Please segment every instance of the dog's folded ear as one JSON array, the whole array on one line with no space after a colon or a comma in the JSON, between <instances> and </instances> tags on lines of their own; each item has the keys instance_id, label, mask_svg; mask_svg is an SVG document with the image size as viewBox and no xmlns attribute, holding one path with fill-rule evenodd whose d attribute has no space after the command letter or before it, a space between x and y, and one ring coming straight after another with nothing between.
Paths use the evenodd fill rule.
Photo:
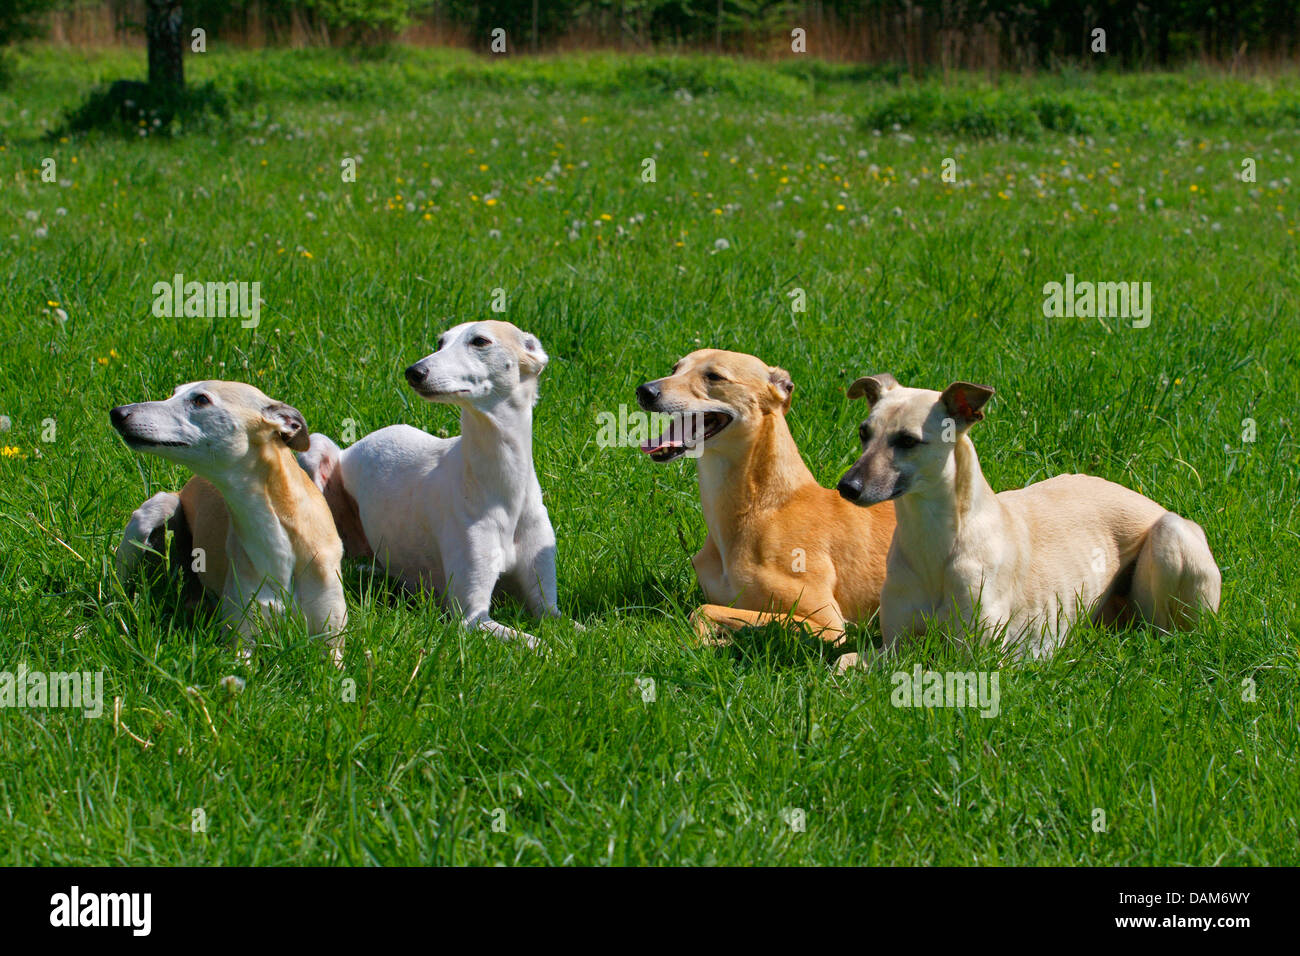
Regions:
<instances>
[{"instance_id":1,"label":"dog's folded ear","mask_svg":"<svg viewBox=\"0 0 1300 956\"><path fill-rule=\"evenodd\" d=\"M539 375L549 363L549 358L543 349L537 337L521 331L519 336L520 344L520 365L522 373L530 375Z\"/></svg>"},{"instance_id":2,"label":"dog's folded ear","mask_svg":"<svg viewBox=\"0 0 1300 956\"><path fill-rule=\"evenodd\" d=\"M310 437L304 417L296 408L283 403L273 403L262 410L263 418L277 429L279 436L292 450L300 452L307 451L310 446Z\"/></svg>"},{"instance_id":3,"label":"dog's folded ear","mask_svg":"<svg viewBox=\"0 0 1300 956\"><path fill-rule=\"evenodd\" d=\"M847 391L847 397L853 400L865 397L870 405L874 405L885 391L899 386L899 382L889 373L880 373L875 375L858 378L849 387Z\"/></svg>"},{"instance_id":4,"label":"dog's folded ear","mask_svg":"<svg viewBox=\"0 0 1300 956\"><path fill-rule=\"evenodd\" d=\"M794 385L790 373L778 367L769 367L769 380L780 396L784 407L787 411L790 406Z\"/></svg>"},{"instance_id":5,"label":"dog's folded ear","mask_svg":"<svg viewBox=\"0 0 1300 956\"><path fill-rule=\"evenodd\" d=\"M983 407L995 393L991 387L963 382L954 382L942 393L941 400L949 414L960 424L969 425L984 419Z\"/></svg>"}]
</instances>

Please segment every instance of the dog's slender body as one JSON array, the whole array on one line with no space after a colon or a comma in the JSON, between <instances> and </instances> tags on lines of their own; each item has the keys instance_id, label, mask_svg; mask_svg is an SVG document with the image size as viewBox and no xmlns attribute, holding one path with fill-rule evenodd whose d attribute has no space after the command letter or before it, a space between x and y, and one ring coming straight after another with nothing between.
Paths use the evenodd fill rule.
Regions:
<instances>
[{"instance_id":1,"label":"dog's slender body","mask_svg":"<svg viewBox=\"0 0 1300 956\"><path fill-rule=\"evenodd\" d=\"M225 617L244 638L252 638L262 618L293 613L303 615L312 634L325 635L335 663L341 663L347 610L340 574L342 546L323 495L294 459L293 450L307 448L307 429L300 412L243 383L207 381L180 386L170 399L112 408L110 420L131 448L187 465L196 473L179 494L156 493L133 514L117 552L118 574L124 578L150 549L161 551L166 530L176 533L182 565L207 591L219 597Z\"/></svg>"},{"instance_id":2,"label":"dog's slender body","mask_svg":"<svg viewBox=\"0 0 1300 956\"><path fill-rule=\"evenodd\" d=\"M670 376L639 386L638 401L645 410L674 416L662 434L642 447L656 462L698 453L698 481L707 534L703 547L691 560L708 602L692 615L698 634L710 639L716 632L793 616L828 642L840 643L848 622L864 622L877 611L894 516L891 503L868 509L857 508L817 482L802 459L786 422L793 386L788 374L748 354L702 349L679 360Z\"/></svg>"},{"instance_id":3,"label":"dog's slender body","mask_svg":"<svg viewBox=\"0 0 1300 956\"><path fill-rule=\"evenodd\" d=\"M498 586L519 597L533 616L558 616L556 585L556 543L532 460L532 419L540 374L549 360L537 339L506 322L484 321L461 324L442 334L437 351L406 369L407 381L424 399L460 407L461 435L443 440L404 424L381 428L342 451L324 435L311 435L311 449L299 459L324 491L350 555L373 556L378 566L413 589L426 589L445 596L466 625L535 646L536 638L491 620L490 601Z\"/></svg>"},{"instance_id":4,"label":"dog's slender body","mask_svg":"<svg viewBox=\"0 0 1300 956\"><path fill-rule=\"evenodd\" d=\"M1107 623L1124 623L1140 617L1163 629L1192 627L1202 610L1218 612L1221 576L1201 527L1136 492L1092 475L1062 475L1016 490L995 494L984 477L968 431L993 393L986 387L957 382L944 392L905 388L885 374L857 380L849 397L867 397L872 411L859 430L864 453L840 481L839 492L858 505L896 499L898 525L889 554L880 618L885 646L925 630L927 620L960 622L978 629L985 639L996 635L1013 655L1045 656L1059 648L1080 615Z\"/></svg>"}]
</instances>

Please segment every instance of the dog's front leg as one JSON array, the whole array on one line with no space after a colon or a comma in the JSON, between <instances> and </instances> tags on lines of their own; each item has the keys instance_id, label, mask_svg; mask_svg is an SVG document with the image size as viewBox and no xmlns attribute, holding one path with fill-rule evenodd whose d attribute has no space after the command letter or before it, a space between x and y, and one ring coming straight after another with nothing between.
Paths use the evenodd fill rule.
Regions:
<instances>
[{"instance_id":1,"label":"dog's front leg","mask_svg":"<svg viewBox=\"0 0 1300 956\"><path fill-rule=\"evenodd\" d=\"M264 609L262 603L255 599L242 602L229 588L223 595L222 600L223 617L232 635L236 653L240 660L246 661L250 660L257 645L257 636L262 627L264 619Z\"/></svg>"},{"instance_id":2,"label":"dog's front leg","mask_svg":"<svg viewBox=\"0 0 1300 956\"><path fill-rule=\"evenodd\" d=\"M535 636L493 621L490 615L491 598L500 574L500 554L493 552L489 554L476 554L477 563L453 558L448 565L462 569L452 575L449 588L450 601L466 628L486 631L503 640L519 640L532 650L540 643ZM463 553L467 556L471 551L467 546Z\"/></svg>"},{"instance_id":3,"label":"dog's front leg","mask_svg":"<svg viewBox=\"0 0 1300 956\"><path fill-rule=\"evenodd\" d=\"M258 573L249 561L232 529L227 538L227 551L231 556L222 595L223 616L234 633L237 655L243 660L250 660L258 643L258 639L268 624L284 613L286 608L285 590Z\"/></svg>"},{"instance_id":4,"label":"dog's front leg","mask_svg":"<svg viewBox=\"0 0 1300 956\"><path fill-rule=\"evenodd\" d=\"M333 574L322 574L314 571L302 576L298 582L298 601L305 614L311 634L324 636L330 658L335 667L342 669L345 644L343 631L347 624L347 610L345 594L340 578Z\"/></svg>"},{"instance_id":5,"label":"dog's front leg","mask_svg":"<svg viewBox=\"0 0 1300 956\"><path fill-rule=\"evenodd\" d=\"M704 645L723 646L731 643L728 633L748 627L762 627L770 623L792 624L806 628L810 636L818 638L833 646L838 646L844 639L845 627L842 615L831 601L817 612L809 615L793 612L754 611L748 609L711 604L701 605L692 612L689 620L696 635Z\"/></svg>"},{"instance_id":6,"label":"dog's front leg","mask_svg":"<svg viewBox=\"0 0 1300 956\"><path fill-rule=\"evenodd\" d=\"M131 516L115 554L115 558L119 579L125 581L127 577L140 563L149 548L161 554L165 549L165 532L169 524L179 512L183 521L180 496L174 493L159 492L142 504Z\"/></svg>"},{"instance_id":7,"label":"dog's front leg","mask_svg":"<svg viewBox=\"0 0 1300 956\"><path fill-rule=\"evenodd\" d=\"M488 632L505 641L521 641L528 649L536 650L540 645L538 638L530 634L502 624L493 620L487 615L483 615L477 619L468 617L464 620L465 626L474 628Z\"/></svg>"},{"instance_id":8,"label":"dog's front leg","mask_svg":"<svg viewBox=\"0 0 1300 956\"><path fill-rule=\"evenodd\" d=\"M926 618L932 616L942 599L942 594L930 592L922 579L912 569L911 564L891 551L880 599L878 618L882 635L883 650L890 653L902 642L926 632Z\"/></svg>"},{"instance_id":9,"label":"dog's front leg","mask_svg":"<svg viewBox=\"0 0 1300 956\"><path fill-rule=\"evenodd\" d=\"M516 539L517 561L511 574L512 582L519 591L530 614L536 617L559 617L557 586L557 551L555 537L548 518L544 511L540 517L521 527Z\"/></svg>"}]
</instances>

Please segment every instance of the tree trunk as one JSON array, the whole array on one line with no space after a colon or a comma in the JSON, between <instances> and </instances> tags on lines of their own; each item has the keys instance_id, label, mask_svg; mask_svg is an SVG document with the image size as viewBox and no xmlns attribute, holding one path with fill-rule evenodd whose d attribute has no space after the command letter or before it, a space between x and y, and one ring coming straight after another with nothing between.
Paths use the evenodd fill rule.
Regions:
<instances>
[{"instance_id":1,"label":"tree trunk","mask_svg":"<svg viewBox=\"0 0 1300 956\"><path fill-rule=\"evenodd\" d=\"M184 87L182 56L182 0L147 0L146 25L149 77L149 85L154 92L166 95L180 93Z\"/></svg>"}]
</instances>

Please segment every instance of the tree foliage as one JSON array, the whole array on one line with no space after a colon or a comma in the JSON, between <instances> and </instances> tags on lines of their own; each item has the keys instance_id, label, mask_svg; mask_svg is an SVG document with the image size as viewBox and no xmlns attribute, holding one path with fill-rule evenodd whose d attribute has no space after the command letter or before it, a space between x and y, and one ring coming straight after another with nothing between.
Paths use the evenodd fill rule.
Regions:
<instances>
[{"instance_id":1,"label":"tree foliage","mask_svg":"<svg viewBox=\"0 0 1300 956\"><path fill-rule=\"evenodd\" d=\"M48 0L0 0L0 46L40 36L44 31L43 16L57 5Z\"/></svg>"},{"instance_id":2,"label":"tree foliage","mask_svg":"<svg viewBox=\"0 0 1300 956\"><path fill-rule=\"evenodd\" d=\"M713 47L728 50L775 49L798 26L809 31L809 52L825 49L827 37L847 40L840 48L854 50L854 41L869 38L870 57L921 63L941 62L944 52L978 40L1004 63L1040 66L1092 58L1092 31L1106 30L1106 56L1125 65L1163 65L1201 56L1228 59L1241 52L1292 57L1300 44L1300 3L1292 0L1146 0L1138 5L1128 0L186 0L186 24L203 24L212 35L237 34L251 24L275 42L306 26L312 36L333 42L370 43L390 41L411 25L427 20L460 31L476 46L488 47L494 29L505 29L512 53L570 38L589 44L641 47ZM29 37L40 27L40 12L72 4L93 5L96 0L0 0L0 45ZM141 19L142 0L103 0L120 20Z\"/></svg>"}]
</instances>

